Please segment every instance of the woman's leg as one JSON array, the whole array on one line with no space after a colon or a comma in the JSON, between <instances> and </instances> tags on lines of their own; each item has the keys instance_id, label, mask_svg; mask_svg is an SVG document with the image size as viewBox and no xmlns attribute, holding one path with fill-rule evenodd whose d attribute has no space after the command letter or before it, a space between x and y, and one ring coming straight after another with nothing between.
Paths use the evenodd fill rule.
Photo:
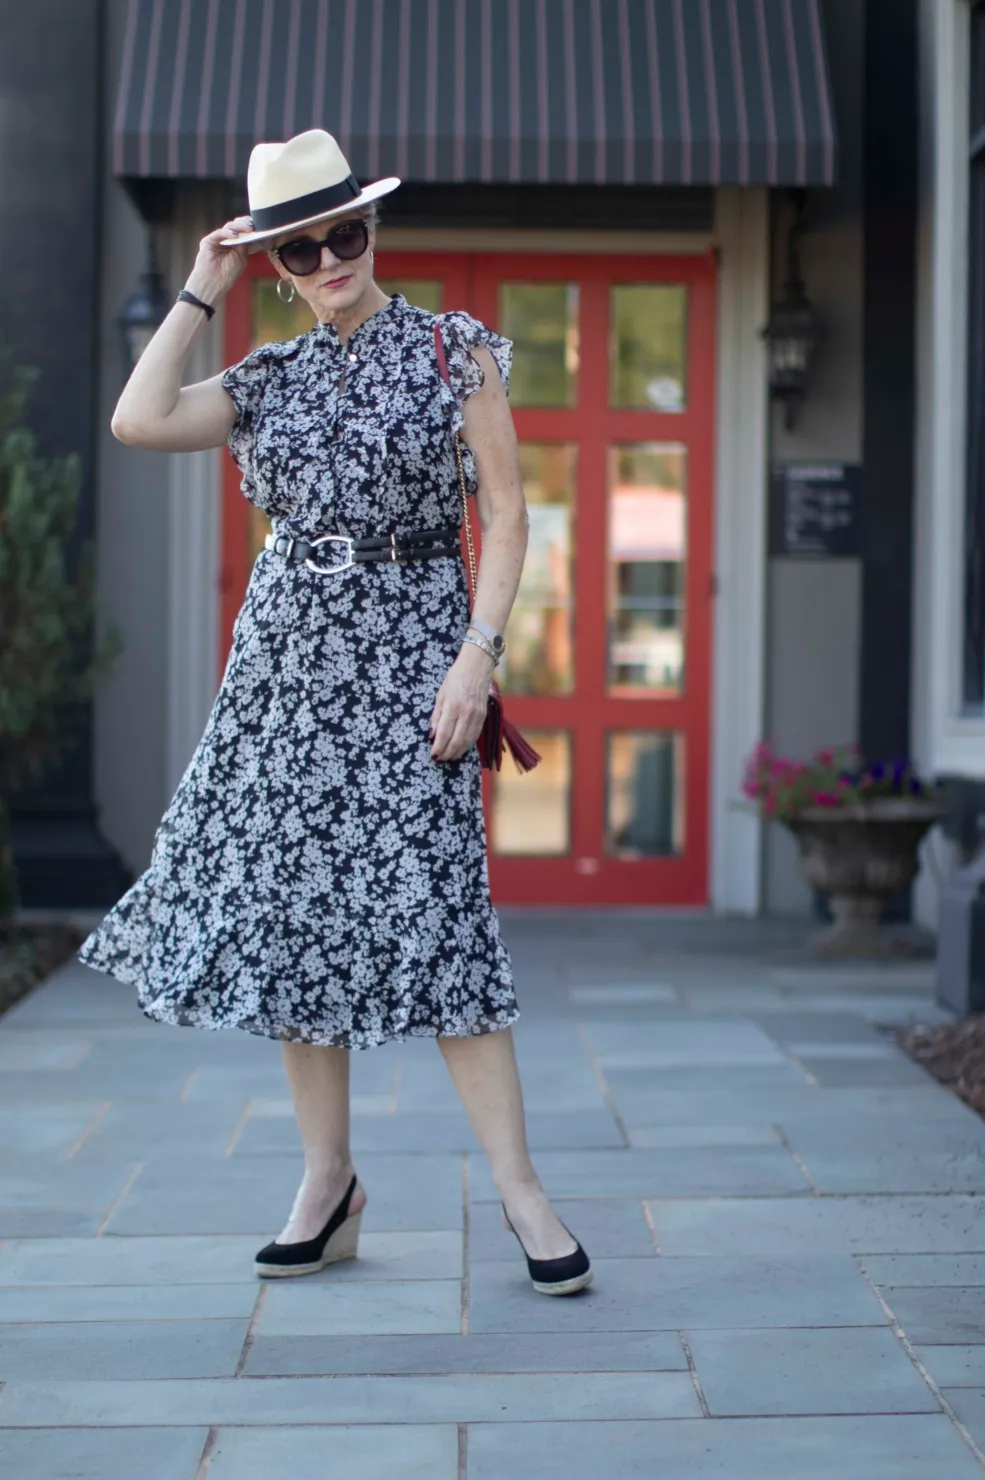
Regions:
<instances>
[{"instance_id":1,"label":"woman's leg","mask_svg":"<svg viewBox=\"0 0 985 1480\"><path fill-rule=\"evenodd\" d=\"M438 1042L471 1122L491 1164L494 1181L508 1214L528 1254L535 1259L554 1259L572 1253L576 1244L553 1211L533 1167L527 1145L522 1094L511 1030L499 1030L473 1037L441 1037Z\"/></svg>"},{"instance_id":2,"label":"woman's leg","mask_svg":"<svg viewBox=\"0 0 985 1480\"><path fill-rule=\"evenodd\" d=\"M344 1195L353 1174L349 1141L349 1052L345 1049L318 1046L299 1042L283 1042L283 1055L304 1153L305 1171L288 1222L276 1242L286 1243L305 1241L319 1234ZM350 1216L360 1210L367 1200L362 1187L358 1185L349 1208Z\"/></svg>"}]
</instances>

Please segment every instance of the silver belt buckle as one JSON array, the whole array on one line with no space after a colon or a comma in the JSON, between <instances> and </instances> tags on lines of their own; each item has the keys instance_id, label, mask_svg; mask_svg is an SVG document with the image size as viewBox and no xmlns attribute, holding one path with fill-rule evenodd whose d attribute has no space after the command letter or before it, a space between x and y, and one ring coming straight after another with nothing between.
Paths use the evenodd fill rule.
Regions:
<instances>
[{"instance_id":1,"label":"silver belt buckle","mask_svg":"<svg viewBox=\"0 0 985 1480\"><path fill-rule=\"evenodd\" d=\"M312 548L316 548L327 543L343 544L346 548L346 558L343 563L329 567L318 566L310 556L303 562L306 568L316 573L323 574L331 574L349 569L354 565L353 544L352 538L336 534L325 534L308 541Z\"/></svg>"}]
</instances>

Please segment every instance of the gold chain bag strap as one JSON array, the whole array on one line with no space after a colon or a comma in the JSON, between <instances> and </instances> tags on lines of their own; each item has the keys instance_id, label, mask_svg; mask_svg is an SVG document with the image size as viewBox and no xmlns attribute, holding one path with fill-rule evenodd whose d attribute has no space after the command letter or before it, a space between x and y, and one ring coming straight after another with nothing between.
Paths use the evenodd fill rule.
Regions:
<instances>
[{"instance_id":1,"label":"gold chain bag strap","mask_svg":"<svg viewBox=\"0 0 985 1480\"><path fill-rule=\"evenodd\" d=\"M542 758L506 718L501 693L493 680L490 684L486 718L477 744L483 768L500 771L504 749L508 749L519 772L525 773L533 769ZM457 430L454 434L454 446L462 503L462 517L466 543L470 614L474 607L477 582L477 566L460 436ZM438 318L433 324L436 355L441 377L451 389L451 381Z\"/></svg>"}]
</instances>

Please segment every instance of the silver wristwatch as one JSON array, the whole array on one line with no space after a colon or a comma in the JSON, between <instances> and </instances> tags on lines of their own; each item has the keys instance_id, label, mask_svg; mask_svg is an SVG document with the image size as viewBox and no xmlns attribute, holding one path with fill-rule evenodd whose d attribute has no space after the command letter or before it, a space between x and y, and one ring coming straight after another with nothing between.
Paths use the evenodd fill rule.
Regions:
<instances>
[{"instance_id":1,"label":"silver wristwatch","mask_svg":"<svg viewBox=\"0 0 985 1480\"><path fill-rule=\"evenodd\" d=\"M484 638L489 645L497 662L505 655L506 643L503 634L489 624L471 617L468 625Z\"/></svg>"}]
</instances>

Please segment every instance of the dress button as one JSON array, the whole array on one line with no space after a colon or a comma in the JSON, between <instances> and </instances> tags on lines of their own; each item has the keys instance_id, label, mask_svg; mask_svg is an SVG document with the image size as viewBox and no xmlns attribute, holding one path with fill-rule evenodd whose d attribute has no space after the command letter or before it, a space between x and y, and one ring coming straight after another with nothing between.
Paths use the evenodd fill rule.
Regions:
<instances>
[{"instance_id":1,"label":"dress button","mask_svg":"<svg viewBox=\"0 0 985 1480\"><path fill-rule=\"evenodd\" d=\"M356 354L353 351L348 357L350 362L356 362L357 358Z\"/></svg>"}]
</instances>

